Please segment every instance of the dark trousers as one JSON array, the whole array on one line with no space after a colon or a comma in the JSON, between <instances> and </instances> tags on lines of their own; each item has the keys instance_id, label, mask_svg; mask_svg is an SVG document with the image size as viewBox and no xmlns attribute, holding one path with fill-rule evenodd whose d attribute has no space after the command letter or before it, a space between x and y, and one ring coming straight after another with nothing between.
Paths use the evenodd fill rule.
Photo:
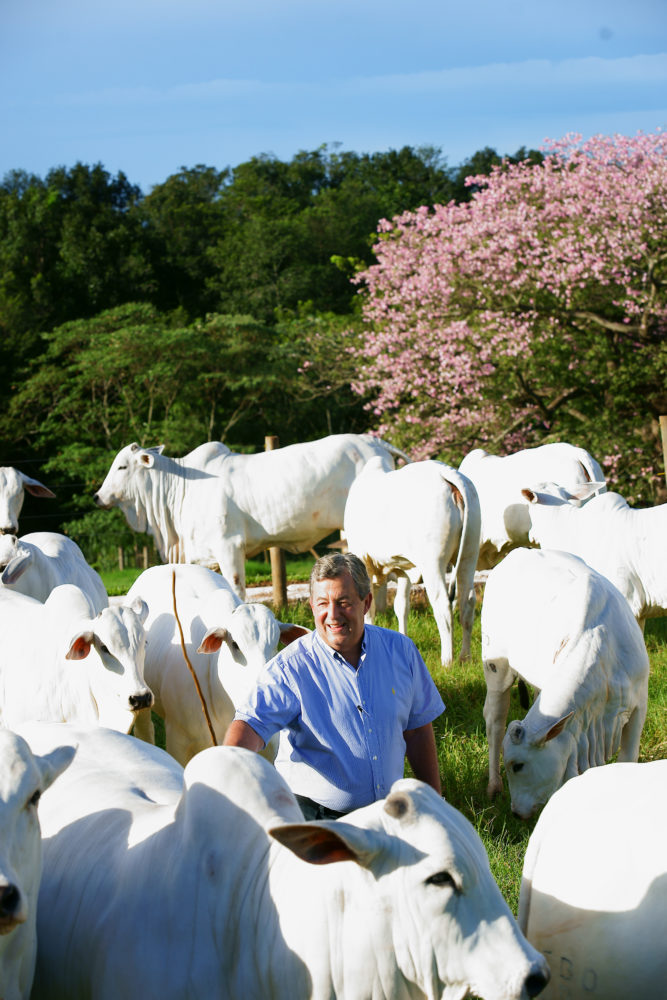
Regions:
<instances>
[{"instance_id":1,"label":"dark trousers","mask_svg":"<svg viewBox=\"0 0 667 1000\"><path fill-rule=\"evenodd\" d=\"M338 819L346 813L338 812L320 804L305 796L296 794L296 798L306 820L327 820Z\"/></svg>"}]
</instances>

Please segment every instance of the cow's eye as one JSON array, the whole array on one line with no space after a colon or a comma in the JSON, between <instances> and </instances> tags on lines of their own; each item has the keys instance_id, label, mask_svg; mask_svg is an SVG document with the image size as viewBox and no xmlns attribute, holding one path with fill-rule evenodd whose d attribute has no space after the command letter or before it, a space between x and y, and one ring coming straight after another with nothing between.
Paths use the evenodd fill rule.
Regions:
<instances>
[{"instance_id":1,"label":"cow's eye","mask_svg":"<svg viewBox=\"0 0 667 1000\"><path fill-rule=\"evenodd\" d=\"M425 880L427 885L444 886L451 887L457 894L459 890L451 874L447 871L442 871L434 874Z\"/></svg>"},{"instance_id":2,"label":"cow's eye","mask_svg":"<svg viewBox=\"0 0 667 1000\"><path fill-rule=\"evenodd\" d=\"M122 471L127 470L128 466L127 465L117 466L117 471Z\"/></svg>"},{"instance_id":3,"label":"cow's eye","mask_svg":"<svg viewBox=\"0 0 667 1000\"><path fill-rule=\"evenodd\" d=\"M514 773L518 773L522 770L524 766L524 762L519 762L511 765L512 772Z\"/></svg>"},{"instance_id":4,"label":"cow's eye","mask_svg":"<svg viewBox=\"0 0 667 1000\"><path fill-rule=\"evenodd\" d=\"M41 796L41 792L38 788L29 799L29 804L35 806L37 805Z\"/></svg>"}]
</instances>

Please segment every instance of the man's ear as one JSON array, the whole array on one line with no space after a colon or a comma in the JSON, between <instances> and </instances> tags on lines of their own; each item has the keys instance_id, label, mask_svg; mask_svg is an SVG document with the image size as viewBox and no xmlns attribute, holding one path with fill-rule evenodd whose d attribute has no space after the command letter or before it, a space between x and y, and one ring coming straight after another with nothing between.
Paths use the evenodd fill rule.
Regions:
<instances>
[{"instance_id":1,"label":"man's ear","mask_svg":"<svg viewBox=\"0 0 667 1000\"><path fill-rule=\"evenodd\" d=\"M364 599L363 607L364 611L364 614L368 613L372 603L373 599L372 590Z\"/></svg>"}]
</instances>

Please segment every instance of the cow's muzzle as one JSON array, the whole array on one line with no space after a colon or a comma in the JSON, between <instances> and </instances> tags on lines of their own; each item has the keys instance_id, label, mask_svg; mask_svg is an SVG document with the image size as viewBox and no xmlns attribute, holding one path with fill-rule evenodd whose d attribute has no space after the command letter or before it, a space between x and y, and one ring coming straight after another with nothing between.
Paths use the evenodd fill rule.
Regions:
<instances>
[{"instance_id":1,"label":"cow's muzzle","mask_svg":"<svg viewBox=\"0 0 667 1000\"><path fill-rule=\"evenodd\" d=\"M0 887L0 934L7 934L19 924L25 922L27 915L22 905L22 898L20 890L14 884L10 883Z\"/></svg>"},{"instance_id":2,"label":"cow's muzzle","mask_svg":"<svg viewBox=\"0 0 667 1000\"><path fill-rule=\"evenodd\" d=\"M149 690L144 693L132 695L129 698L130 709L135 712L152 707L153 701L153 693Z\"/></svg>"}]
</instances>

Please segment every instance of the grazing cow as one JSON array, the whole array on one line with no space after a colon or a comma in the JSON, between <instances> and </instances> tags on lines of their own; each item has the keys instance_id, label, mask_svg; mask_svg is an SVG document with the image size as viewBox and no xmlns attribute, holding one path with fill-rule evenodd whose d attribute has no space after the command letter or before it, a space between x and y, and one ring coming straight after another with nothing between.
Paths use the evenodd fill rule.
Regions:
<instances>
[{"instance_id":1,"label":"grazing cow","mask_svg":"<svg viewBox=\"0 0 667 1000\"><path fill-rule=\"evenodd\" d=\"M593 766L604 764L620 747L619 760L636 761L647 707L649 661L641 631L621 593L604 577L575 556L565 552L516 549L488 574L481 617L483 665L487 689L484 711L489 749L489 796L503 790L499 767L500 744L507 717L512 685L517 676L540 690L524 721L511 721L503 741L503 754L514 813L528 819L565 781Z\"/></svg>"},{"instance_id":2,"label":"grazing cow","mask_svg":"<svg viewBox=\"0 0 667 1000\"><path fill-rule=\"evenodd\" d=\"M217 742L221 744L237 705L244 700L262 667L276 653L279 642L286 644L309 630L277 621L271 609L260 603L244 604L221 576L202 566L175 564L150 568L140 575L128 593L127 600L144 599L149 610L145 624L147 641L144 676L154 695L154 709L165 721L166 749L184 766L194 754L211 745L211 737L198 693L182 651L179 631L173 609L173 577L176 573L176 602L187 654L202 691ZM146 710L138 717L134 732L141 738L155 742L150 710ZM272 761L275 756L276 744L272 743L264 751Z\"/></svg>"},{"instance_id":3,"label":"grazing cow","mask_svg":"<svg viewBox=\"0 0 667 1000\"><path fill-rule=\"evenodd\" d=\"M80 548L73 540L62 534L50 532L39 532L26 535L19 539L14 535L0 536L0 581L3 586L35 598L43 603L55 587L65 583L71 583L81 588L90 598L96 613L109 605L107 592L100 576L87 562Z\"/></svg>"},{"instance_id":4,"label":"grazing cow","mask_svg":"<svg viewBox=\"0 0 667 1000\"><path fill-rule=\"evenodd\" d=\"M406 634L411 581L421 576L441 635L441 664L450 665L453 659L452 636L452 604L456 590L462 629L461 660L469 657L475 603L474 576L480 542L480 509L476 491L472 483L458 471L438 461L411 463L396 471L385 471L381 459L372 459L351 485L345 510L344 529L349 550L363 559L375 589L385 583L389 574L394 571L399 577L394 605L400 632ZM446 585L446 569L453 563L452 587ZM368 619L373 620L372 609Z\"/></svg>"},{"instance_id":5,"label":"grazing cow","mask_svg":"<svg viewBox=\"0 0 667 1000\"><path fill-rule=\"evenodd\" d=\"M134 723L136 713L152 704L152 695L143 678L146 606L137 600L132 606L116 605L96 613L87 595L75 585L61 585L54 589L44 603L22 594L0 589L0 724L13 728L25 720L70 721L83 725L104 725L128 733Z\"/></svg>"},{"instance_id":6,"label":"grazing cow","mask_svg":"<svg viewBox=\"0 0 667 1000\"><path fill-rule=\"evenodd\" d=\"M478 492L481 510L482 529L480 551L477 569L484 570L492 568L514 547L530 545L531 509L521 496L521 489L528 484L549 480L569 487L581 483L597 482L599 491L605 490L603 473L597 461L585 450L566 443L552 443L524 450L502 457L492 455L478 448L465 456L458 469L472 481Z\"/></svg>"},{"instance_id":7,"label":"grazing cow","mask_svg":"<svg viewBox=\"0 0 667 1000\"><path fill-rule=\"evenodd\" d=\"M542 956L525 941L491 875L483 845L470 823L426 785L411 778L396 781L389 796L336 821L305 822L290 788L271 765L253 752L234 747L212 747L195 756L183 771L163 751L131 738L99 729L70 734L79 747L65 786L60 780L43 800L44 868L38 915L39 952L32 1000L53 1000L64 997L109 1000L141 994L143 1000L207 1000L211 998L349 1000L463 997L471 993L486 1000L527 1000L543 989L549 973ZM31 726L22 730L36 751L62 739L61 727Z\"/></svg>"},{"instance_id":8,"label":"grazing cow","mask_svg":"<svg viewBox=\"0 0 667 1000\"><path fill-rule=\"evenodd\" d=\"M395 456L408 457L391 446L369 435L343 434L250 455L232 453L225 455L208 445L194 451L200 455L195 465L188 463L189 457L174 459L161 455L162 448L145 449L134 443L120 450L94 500L102 508L120 507L132 529L150 533L164 562L199 563L213 568L217 566L241 598L245 598L245 559L275 545L293 553L308 550L330 533L343 527L344 507L350 485L367 460L377 455L382 457L387 469L393 468Z\"/></svg>"},{"instance_id":9,"label":"grazing cow","mask_svg":"<svg viewBox=\"0 0 667 1000\"><path fill-rule=\"evenodd\" d=\"M25 740L9 730L0 729L0 994L4 1000L28 1000L32 984L37 947L36 922L38 895L42 864L42 845L37 806L40 796L69 764L75 754L72 746L57 746L44 756L34 755Z\"/></svg>"},{"instance_id":10,"label":"grazing cow","mask_svg":"<svg viewBox=\"0 0 667 1000\"><path fill-rule=\"evenodd\" d=\"M11 467L0 467L0 534L18 534L18 520L23 504L26 489L31 495L47 498L54 498L55 494L40 482Z\"/></svg>"},{"instance_id":11,"label":"grazing cow","mask_svg":"<svg viewBox=\"0 0 667 1000\"><path fill-rule=\"evenodd\" d=\"M621 495L613 492L593 497L595 483L571 491L551 482L521 490L531 505L531 540L539 544L542 549L557 549L572 552L610 580L624 594L643 632L646 618L667 615L667 567L664 550L667 537L667 504L643 509L632 509Z\"/></svg>"},{"instance_id":12,"label":"grazing cow","mask_svg":"<svg viewBox=\"0 0 667 1000\"><path fill-rule=\"evenodd\" d=\"M627 1000L632 997L666 998L667 987L667 759L646 763L617 763L590 771L572 780L552 797L536 823L525 856L519 906L519 922L528 939L547 957L553 976L544 997L586 1000L597 997L607 1000Z\"/></svg>"}]
</instances>

